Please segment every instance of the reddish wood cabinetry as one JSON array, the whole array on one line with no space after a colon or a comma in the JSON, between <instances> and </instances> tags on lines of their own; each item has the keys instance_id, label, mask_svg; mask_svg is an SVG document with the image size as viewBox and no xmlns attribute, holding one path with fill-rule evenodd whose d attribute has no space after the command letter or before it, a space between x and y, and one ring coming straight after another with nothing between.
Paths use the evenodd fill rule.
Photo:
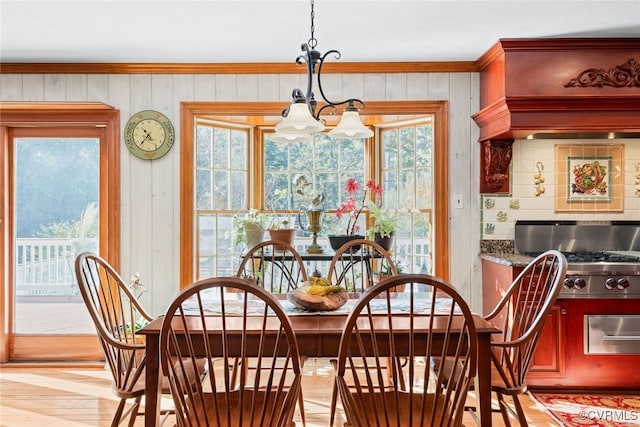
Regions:
<instances>
[{"instance_id":1,"label":"reddish wood cabinetry","mask_svg":"<svg viewBox=\"0 0 640 427\"><path fill-rule=\"evenodd\" d=\"M597 389L636 390L640 389L640 354L588 354L585 349L585 317L592 315L640 315L640 303L633 299L560 299L556 303L544 326L527 380L528 386L535 389L558 388L577 390ZM524 266L514 265L482 259L483 295L483 311L485 315L491 311L516 276L523 270Z\"/></svg>"},{"instance_id":2,"label":"reddish wood cabinetry","mask_svg":"<svg viewBox=\"0 0 640 427\"><path fill-rule=\"evenodd\" d=\"M528 384L533 386L546 383L548 379L564 378L565 356L564 321L563 317L566 312L561 302L555 304L543 328L527 379ZM516 266L503 264L482 259L483 295L483 314L487 315L497 304L507 289L525 266ZM496 319L497 324L502 319Z\"/></svg>"}]
</instances>

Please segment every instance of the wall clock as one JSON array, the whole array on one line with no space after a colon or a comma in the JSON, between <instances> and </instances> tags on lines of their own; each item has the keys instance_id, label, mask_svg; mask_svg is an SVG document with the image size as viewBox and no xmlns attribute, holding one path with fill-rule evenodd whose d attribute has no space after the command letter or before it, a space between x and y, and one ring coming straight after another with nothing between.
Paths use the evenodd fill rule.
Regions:
<instances>
[{"instance_id":1,"label":"wall clock","mask_svg":"<svg viewBox=\"0 0 640 427\"><path fill-rule=\"evenodd\" d=\"M157 159L167 154L174 142L175 137L174 128L168 117L158 111L150 110L144 110L133 115L128 121L124 130L124 137L125 143L131 153L140 158L152 160Z\"/></svg>"}]
</instances>

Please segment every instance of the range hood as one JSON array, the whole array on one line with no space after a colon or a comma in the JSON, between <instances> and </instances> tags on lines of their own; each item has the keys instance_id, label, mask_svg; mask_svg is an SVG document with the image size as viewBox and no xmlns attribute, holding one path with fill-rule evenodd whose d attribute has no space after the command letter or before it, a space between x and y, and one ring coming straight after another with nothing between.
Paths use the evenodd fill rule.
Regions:
<instances>
[{"instance_id":1,"label":"range hood","mask_svg":"<svg viewBox=\"0 0 640 427\"><path fill-rule=\"evenodd\" d=\"M640 38L564 38L560 39L502 39L478 60L480 75L480 111L472 116L480 129L480 193L509 193L509 170L512 143L517 139L569 138L573 135L603 135L621 137L634 137L640 133Z\"/></svg>"}]
</instances>

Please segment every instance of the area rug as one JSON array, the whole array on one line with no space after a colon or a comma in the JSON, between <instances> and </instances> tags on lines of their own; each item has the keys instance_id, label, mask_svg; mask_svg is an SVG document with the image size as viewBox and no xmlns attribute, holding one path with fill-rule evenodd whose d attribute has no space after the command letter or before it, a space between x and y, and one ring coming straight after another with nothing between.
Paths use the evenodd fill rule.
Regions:
<instances>
[{"instance_id":1,"label":"area rug","mask_svg":"<svg viewBox=\"0 0 640 427\"><path fill-rule=\"evenodd\" d=\"M640 395L627 395L563 394L531 393L532 397L541 406L563 426L596 426L609 427L640 426Z\"/></svg>"}]
</instances>

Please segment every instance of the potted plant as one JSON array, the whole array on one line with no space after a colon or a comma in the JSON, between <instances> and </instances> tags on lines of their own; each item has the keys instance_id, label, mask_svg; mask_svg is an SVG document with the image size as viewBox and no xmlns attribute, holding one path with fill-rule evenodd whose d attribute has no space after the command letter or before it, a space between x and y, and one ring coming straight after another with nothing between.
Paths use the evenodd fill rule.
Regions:
<instances>
[{"instance_id":1,"label":"potted plant","mask_svg":"<svg viewBox=\"0 0 640 427\"><path fill-rule=\"evenodd\" d=\"M345 201L340 204L336 210L336 214L338 221L342 221L345 217L347 220L346 233L342 235L328 235L332 249L336 250L350 239L361 238L365 236L356 234L360 228L357 222L360 214L364 208L368 196L375 197L381 195L382 191L382 186L378 184L373 180L369 180L366 184L360 202L357 201L355 196L360 189L361 185L355 178L349 178L346 183L345 188L349 196Z\"/></svg>"},{"instance_id":2,"label":"potted plant","mask_svg":"<svg viewBox=\"0 0 640 427\"><path fill-rule=\"evenodd\" d=\"M289 220L282 220L278 218L274 218L268 230L271 240L275 240L284 242L292 245L294 242L296 231L296 229L289 226ZM285 249L282 247L278 247L278 245L274 245L274 248L280 250Z\"/></svg>"},{"instance_id":3,"label":"potted plant","mask_svg":"<svg viewBox=\"0 0 640 427\"><path fill-rule=\"evenodd\" d=\"M267 218L264 214L259 213L257 209L251 209L247 214L241 215L234 215L233 220L233 236L235 245L246 244L247 248L250 248L262 242Z\"/></svg>"},{"instance_id":4,"label":"potted plant","mask_svg":"<svg viewBox=\"0 0 640 427\"><path fill-rule=\"evenodd\" d=\"M392 265L383 260L379 271L373 272L373 283L377 284L381 281L393 276L403 274L405 269L405 265L401 260L396 259ZM405 285L400 285L393 288L394 292L403 292L405 288Z\"/></svg>"},{"instance_id":5,"label":"potted plant","mask_svg":"<svg viewBox=\"0 0 640 427\"><path fill-rule=\"evenodd\" d=\"M395 231L397 227L397 216L394 214L382 209L379 205L370 200L367 205L374 222L367 232L370 240L373 240L387 250L391 248Z\"/></svg>"}]
</instances>

